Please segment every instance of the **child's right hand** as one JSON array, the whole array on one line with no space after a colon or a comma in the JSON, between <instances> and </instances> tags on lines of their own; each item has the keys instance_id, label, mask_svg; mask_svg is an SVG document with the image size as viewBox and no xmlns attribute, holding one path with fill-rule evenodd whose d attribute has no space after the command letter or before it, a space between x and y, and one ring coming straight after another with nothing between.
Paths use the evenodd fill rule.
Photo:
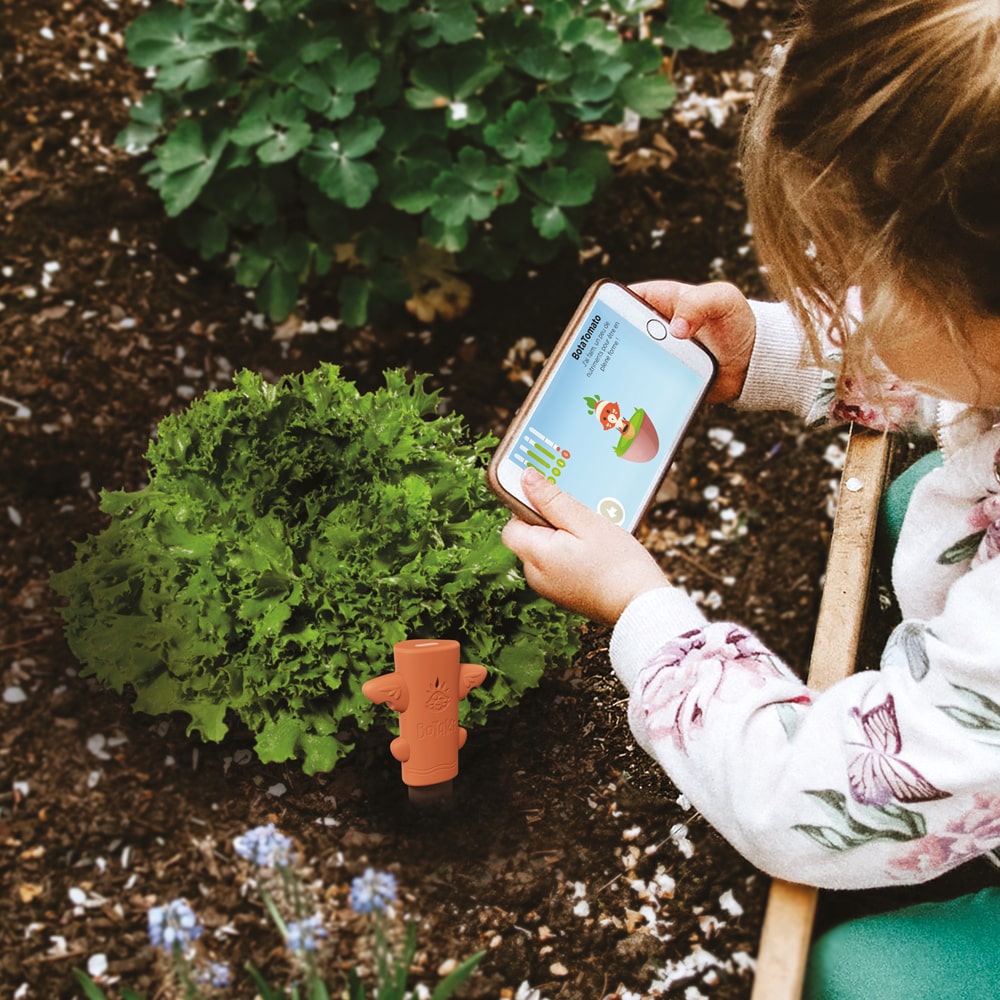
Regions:
<instances>
[{"instance_id":1,"label":"child's right hand","mask_svg":"<svg viewBox=\"0 0 1000 1000\"><path fill-rule=\"evenodd\" d=\"M529 468L522 477L522 487L528 500L548 521L548 525L530 524L515 517L502 530L502 542L522 560L526 581L537 593L568 609L605 624L613 625L632 600L646 591L669 586L669 582L650 552L633 536Z\"/></svg>"},{"instance_id":2,"label":"child's right hand","mask_svg":"<svg viewBox=\"0 0 1000 1000\"><path fill-rule=\"evenodd\" d=\"M732 402L742 392L756 336L756 319L744 295L732 284L720 282L695 285L666 280L633 283L630 288L670 320L670 334L679 339L696 339L710 351L719 363L718 375L707 397L711 403Z\"/></svg>"}]
</instances>

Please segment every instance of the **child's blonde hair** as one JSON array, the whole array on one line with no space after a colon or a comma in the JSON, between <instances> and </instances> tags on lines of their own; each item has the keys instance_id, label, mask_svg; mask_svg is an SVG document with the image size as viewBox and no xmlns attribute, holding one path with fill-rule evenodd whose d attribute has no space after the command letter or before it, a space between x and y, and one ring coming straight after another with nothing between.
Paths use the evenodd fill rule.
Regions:
<instances>
[{"instance_id":1,"label":"child's blonde hair","mask_svg":"<svg viewBox=\"0 0 1000 1000\"><path fill-rule=\"evenodd\" d=\"M775 292L792 303L817 342L821 323L861 370L881 327L900 328L900 320L935 324L961 344L961 329L954 319L970 312L1000 317L1000 0L814 0L801 4L789 41L776 49L745 128L742 155L750 214L759 253ZM848 304L850 287L863 289L864 319L853 333Z\"/></svg>"}]
</instances>

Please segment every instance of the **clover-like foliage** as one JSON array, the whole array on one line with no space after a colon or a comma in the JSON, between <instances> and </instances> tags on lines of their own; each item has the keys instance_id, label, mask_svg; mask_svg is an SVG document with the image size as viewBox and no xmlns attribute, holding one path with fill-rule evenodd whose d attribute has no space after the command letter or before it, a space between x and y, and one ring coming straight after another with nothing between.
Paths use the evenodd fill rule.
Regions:
<instances>
[{"instance_id":1,"label":"clover-like foliage","mask_svg":"<svg viewBox=\"0 0 1000 1000\"><path fill-rule=\"evenodd\" d=\"M361 326L377 308L415 295L412 259L424 245L452 254L455 271L506 277L522 262L542 262L578 239L584 211L611 177L605 145L586 137L587 126L620 123L627 111L656 118L675 100L675 86L665 70L664 51L692 47L713 50L729 45L729 32L702 0L383 0L188 0L183 4L161 1L131 23L126 38L130 59L153 75L153 89L131 110L131 121L117 141L130 151L152 153L145 170L188 242L206 259L232 255L237 282L255 290L259 306L277 320L293 311L302 284L319 275L338 290L341 320ZM640 19L654 28L641 39Z\"/></svg>"}]
</instances>

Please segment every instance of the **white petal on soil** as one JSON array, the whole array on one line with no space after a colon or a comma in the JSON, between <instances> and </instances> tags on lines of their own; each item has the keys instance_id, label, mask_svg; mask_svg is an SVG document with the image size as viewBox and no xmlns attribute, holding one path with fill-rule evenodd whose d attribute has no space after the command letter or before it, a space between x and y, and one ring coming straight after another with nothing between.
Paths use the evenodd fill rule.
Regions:
<instances>
[{"instance_id":1,"label":"white petal on soil","mask_svg":"<svg viewBox=\"0 0 1000 1000\"><path fill-rule=\"evenodd\" d=\"M732 890L728 889L719 897L719 905L730 916L737 917L743 914L744 910L735 898Z\"/></svg>"},{"instance_id":2,"label":"white petal on soil","mask_svg":"<svg viewBox=\"0 0 1000 1000\"><path fill-rule=\"evenodd\" d=\"M108 962L105 954L101 953L95 953L88 958L87 967L88 974L94 979L98 979L104 976L108 970Z\"/></svg>"},{"instance_id":3,"label":"white petal on soil","mask_svg":"<svg viewBox=\"0 0 1000 1000\"><path fill-rule=\"evenodd\" d=\"M8 704L16 704L21 703L27 700L27 696L23 689L15 685L6 688L3 693L3 701Z\"/></svg>"}]
</instances>

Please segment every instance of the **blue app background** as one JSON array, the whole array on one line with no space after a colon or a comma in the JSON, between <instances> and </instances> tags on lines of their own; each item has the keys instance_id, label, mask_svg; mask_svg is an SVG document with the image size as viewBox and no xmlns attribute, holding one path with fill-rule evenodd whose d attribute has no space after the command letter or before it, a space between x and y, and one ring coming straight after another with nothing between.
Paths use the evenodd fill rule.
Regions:
<instances>
[{"instance_id":1,"label":"blue app background","mask_svg":"<svg viewBox=\"0 0 1000 1000\"><path fill-rule=\"evenodd\" d=\"M668 457L670 445L689 417L704 387L699 375L606 304L598 303L585 318L578 341L563 357L538 405L530 412L525 435L514 444L506 457L522 469L529 463L594 510L610 497L620 502L626 519L632 518L643 501L652 476ZM616 425L607 429L597 415L601 414L609 425L616 417L612 404L618 404L626 435Z\"/></svg>"}]
</instances>

